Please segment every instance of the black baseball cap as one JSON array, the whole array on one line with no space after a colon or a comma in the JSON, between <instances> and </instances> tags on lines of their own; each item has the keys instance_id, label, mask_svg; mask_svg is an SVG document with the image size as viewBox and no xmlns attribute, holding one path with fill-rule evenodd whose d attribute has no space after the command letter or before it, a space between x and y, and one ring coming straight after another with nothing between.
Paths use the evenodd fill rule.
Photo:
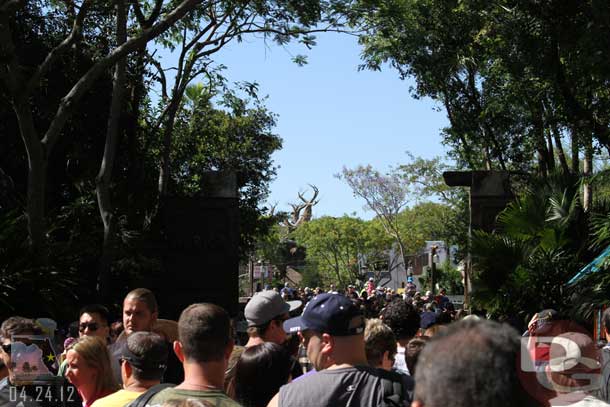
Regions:
<instances>
[{"instance_id":1,"label":"black baseball cap","mask_svg":"<svg viewBox=\"0 0 610 407\"><path fill-rule=\"evenodd\" d=\"M284 330L289 333L294 333L300 331L311 330L336 336L348 336L362 334L364 331L365 322L361 311L351 300L339 294L325 293L316 296L306 305L301 316L284 321Z\"/></svg>"}]
</instances>

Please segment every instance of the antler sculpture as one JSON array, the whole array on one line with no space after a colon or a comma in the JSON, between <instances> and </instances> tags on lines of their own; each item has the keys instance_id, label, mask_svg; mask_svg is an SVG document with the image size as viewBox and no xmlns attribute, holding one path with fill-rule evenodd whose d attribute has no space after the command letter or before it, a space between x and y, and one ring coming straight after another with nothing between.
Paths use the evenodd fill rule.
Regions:
<instances>
[{"instance_id":1,"label":"antler sculpture","mask_svg":"<svg viewBox=\"0 0 610 407\"><path fill-rule=\"evenodd\" d=\"M312 208L320 201L315 199L319 196L319 190L316 186L309 184L309 185L314 191L312 199L306 199L299 191L298 196L303 203L290 204L292 211L289 219L285 220L284 223L290 231L294 230L302 224L308 222L312 219Z\"/></svg>"}]
</instances>

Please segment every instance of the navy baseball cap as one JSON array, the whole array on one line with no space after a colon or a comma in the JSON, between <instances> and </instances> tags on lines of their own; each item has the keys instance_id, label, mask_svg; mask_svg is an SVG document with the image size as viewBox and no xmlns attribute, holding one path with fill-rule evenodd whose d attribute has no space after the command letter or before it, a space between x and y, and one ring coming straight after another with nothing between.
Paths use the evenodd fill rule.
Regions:
<instances>
[{"instance_id":1,"label":"navy baseball cap","mask_svg":"<svg viewBox=\"0 0 610 407\"><path fill-rule=\"evenodd\" d=\"M364 332L365 321L361 311L350 299L338 294L325 293L316 296L306 305L301 316L286 320L283 325L286 332L293 333L300 331L311 330L336 336L348 336L360 334Z\"/></svg>"}]
</instances>

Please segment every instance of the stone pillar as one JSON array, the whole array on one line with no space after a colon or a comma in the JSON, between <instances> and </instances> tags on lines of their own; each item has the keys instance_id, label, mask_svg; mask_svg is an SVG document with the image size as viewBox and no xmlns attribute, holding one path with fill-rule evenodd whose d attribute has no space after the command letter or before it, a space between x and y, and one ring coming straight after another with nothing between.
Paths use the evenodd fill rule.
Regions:
<instances>
[{"instance_id":1,"label":"stone pillar","mask_svg":"<svg viewBox=\"0 0 610 407\"><path fill-rule=\"evenodd\" d=\"M449 171L443 173L443 177L447 185L454 187L460 186L465 187L469 187L470 205L470 217L469 236L471 236L473 230L482 230L488 232L493 232L496 227L496 220L497 216L514 197L510 188L510 181L509 172L505 171ZM471 270L470 252L465 262L464 273L464 307L466 308L468 304L468 294L470 290L470 282L469 277Z\"/></svg>"}]
</instances>

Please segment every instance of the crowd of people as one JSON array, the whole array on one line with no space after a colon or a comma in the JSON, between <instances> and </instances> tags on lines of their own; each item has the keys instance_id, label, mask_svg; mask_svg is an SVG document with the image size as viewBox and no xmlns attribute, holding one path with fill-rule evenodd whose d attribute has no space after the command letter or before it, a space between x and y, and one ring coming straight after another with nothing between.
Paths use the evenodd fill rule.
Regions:
<instances>
[{"instance_id":1,"label":"crowd of people","mask_svg":"<svg viewBox=\"0 0 610 407\"><path fill-rule=\"evenodd\" d=\"M244 329L220 306L208 303L192 304L182 312L177 322L158 318L159 310L153 291L140 287L125 295L121 321L113 321L107 307L96 303L81 308L74 330L61 343L54 380L45 382L46 390L39 381L24 382L19 376L33 341L46 336L58 340L53 323L16 316L6 319L1 326L0 407L77 406L89 407L240 406L250 407L325 406L410 406L415 407L470 406L610 406L610 345L600 350L586 332L549 309L534 314L525 333L518 333L513 327L456 309L445 292L420 294L411 284L402 293L376 286L371 279L361 291L350 285L341 290L332 284L327 290L289 287L262 290L251 297L242 314ZM53 363L54 356L43 353L36 356ZM605 326L610 328L610 309L604 313ZM34 370L35 361L27 359L28 372Z\"/></svg>"}]
</instances>

